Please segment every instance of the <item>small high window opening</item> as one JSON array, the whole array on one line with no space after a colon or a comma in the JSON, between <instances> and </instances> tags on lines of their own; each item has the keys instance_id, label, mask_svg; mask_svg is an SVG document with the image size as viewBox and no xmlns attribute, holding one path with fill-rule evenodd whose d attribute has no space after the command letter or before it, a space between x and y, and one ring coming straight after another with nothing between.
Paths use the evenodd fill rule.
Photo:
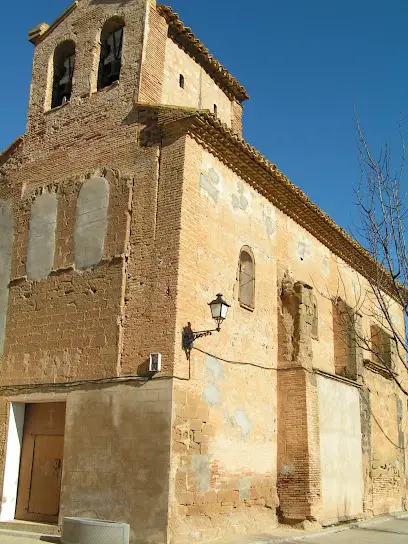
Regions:
<instances>
[{"instance_id":1,"label":"small high window opening","mask_svg":"<svg viewBox=\"0 0 408 544\"><path fill-rule=\"evenodd\" d=\"M71 39L60 44L55 50L54 55L53 70L54 74L53 79L52 108L60 106L69 101L70 101L72 92L72 84L75 61L75 43Z\"/></svg>"},{"instance_id":2,"label":"small high window opening","mask_svg":"<svg viewBox=\"0 0 408 544\"><path fill-rule=\"evenodd\" d=\"M110 85L114 82L119 80L122 64L122 52L124 29L124 21L118 18L113 18L106 23L101 34L101 49L98 78L98 90L102 89Z\"/></svg>"},{"instance_id":3,"label":"small high window opening","mask_svg":"<svg viewBox=\"0 0 408 544\"><path fill-rule=\"evenodd\" d=\"M214 110L214 115L217 116L218 114L218 108L216 104L215 103L213 108Z\"/></svg>"},{"instance_id":4,"label":"small high window opening","mask_svg":"<svg viewBox=\"0 0 408 544\"><path fill-rule=\"evenodd\" d=\"M183 75L181 74L180 73L179 82L180 88L184 89L185 87L185 79Z\"/></svg>"},{"instance_id":5,"label":"small high window opening","mask_svg":"<svg viewBox=\"0 0 408 544\"><path fill-rule=\"evenodd\" d=\"M254 260L252 252L249 247L245 247L241 250L239 264L239 302L246 307L254 310L255 302L255 279Z\"/></svg>"}]
</instances>

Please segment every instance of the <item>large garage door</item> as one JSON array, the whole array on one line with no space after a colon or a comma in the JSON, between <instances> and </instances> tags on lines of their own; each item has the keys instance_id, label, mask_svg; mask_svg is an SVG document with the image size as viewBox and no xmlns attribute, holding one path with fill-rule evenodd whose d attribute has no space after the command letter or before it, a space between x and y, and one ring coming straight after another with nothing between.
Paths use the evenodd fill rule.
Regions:
<instances>
[{"instance_id":1,"label":"large garage door","mask_svg":"<svg viewBox=\"0 0 408 544\"><path fill-rule=\"evenodd\" d=\"M355 387L318 375L320 434L320 443L322 486L323 520L328 522L357 517L363 510L363 477L359 390Z\"/></svg>"}]
</instances>

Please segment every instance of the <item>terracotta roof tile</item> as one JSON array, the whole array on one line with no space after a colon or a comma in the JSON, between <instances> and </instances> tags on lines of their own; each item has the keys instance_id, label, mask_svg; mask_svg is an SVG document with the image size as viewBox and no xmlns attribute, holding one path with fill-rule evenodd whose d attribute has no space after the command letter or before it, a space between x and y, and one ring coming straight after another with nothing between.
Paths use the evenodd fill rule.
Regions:
<instances>
[{"instance_id":1,"label":"terracotta roof tile","mask_svg":"<svg viewBox=\"0 0 408 544\"><path fill-rule=\"evenodd\" d=\"M172 11L169 6L161 5L157 5L157 12L164 17L169 25L169 34L173 40L177 43L206 70L213 79L231 96L241 102L250 98L247 91L210 53L206 47L197 39L190 28L185 26L179 18L178 14Z\"/></svg>"}]
</instances>

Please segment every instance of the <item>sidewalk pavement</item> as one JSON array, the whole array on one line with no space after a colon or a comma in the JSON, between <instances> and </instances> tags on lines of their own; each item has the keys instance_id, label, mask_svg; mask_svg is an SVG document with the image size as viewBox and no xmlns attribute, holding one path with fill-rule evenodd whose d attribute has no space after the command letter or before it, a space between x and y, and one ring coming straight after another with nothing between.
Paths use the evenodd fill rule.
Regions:
<instances>
[{"instance_id":1,"label":"sidewalk pavement","mask_svg":"<svg viewBox=\"0 0 408 544\"><path fill-rule=\"evenodd\" d=\"M397 524L399 520L408 520L408 513L403 512L386 516L378 517L365 521L341 524L319 530L314 529L308 530L304 530L294 529L287 526L280 526L268 534L252 535L230 538L211 544L285 544L298 541L305 540L305 544L345 542L349 542L354 544L358 542L378 542L382 544L394 541L387 535L387 541L384 533L394 534L398 536L407 535L402 537L408 544L408 522L406 528L403 533L399 529L393 530L392 526ZM379 540L374 540L369 537L368 533L374 531L379 534L376 536ZM336 536L340 533L350 535L350 539L347 538L339 540ZM362 531L357 538L355 533L357 529ZM362 529L366 530L363 535Z\"/></svg>"},{"instance_id":2,"label":"sidewalk pavement","mask_svg":"<svg viewBox=\"0 0 408 544\"><path fill-rule=\"evenodd\" d=\"M21 531L5 530L0 530L0 544L34 544L39 542L52 543L60 543L60 539L59 537L43 535L36 533L29 533Z\"/></svg>"},{"instance_id":3,"label":"sidewalk pavement","mask_svg":"<svg viewBox=\"0 0 408 544\"><path fill-rule=\"evenodd\" d=\"M285 526L280 526L270 533L266 534L235 537L219 541L215 544L287 544L295 541L306 540L305 544L342 543L354 543L358 542L379 543L408 542L408 522L405 527L401 522L408 519L408 513L400 513L365 521L340 525L316 531L311 531L295 529ZM0 529L0 544L34 544L39 542L60 543L59 536L50 536L13 530Z\"/></svg>"}]
</instances>

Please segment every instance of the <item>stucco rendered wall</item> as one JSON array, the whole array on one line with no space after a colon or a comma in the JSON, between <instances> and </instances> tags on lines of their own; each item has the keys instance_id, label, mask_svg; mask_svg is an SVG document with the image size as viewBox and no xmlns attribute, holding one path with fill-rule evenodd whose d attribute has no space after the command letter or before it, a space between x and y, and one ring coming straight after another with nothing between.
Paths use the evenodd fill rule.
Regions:
<instances>
[{"instance_id":1,"label":"stucco rendered wall","mask_svg":"<svg viewBox=\"0 0 408 544\"><path fill-rule=\"evenodd\" d=\"M153 380L146 383L135 382L99 389L78 391L69 393L67 399L66 425L61 500L61 516L74 516L121 521L131 524L131 544L144 544L149 541L157 544L166 542L169 475L172 389L172 379L166 380Z\"/></svg>"},{"instance_id":2,"label":"stucco rendered wall","mask_svg":"<svg viewBox=\"0 0 408 544\"><path fill-rule=\"evenodd\" d=\"M360 418L360 398L359 389L321 376L317 376L319 399L320 449L323 521L328 523L342 519L353 519L362 515L363 511L363 491L362 445Z\"/></svg>"}]
</instances>

